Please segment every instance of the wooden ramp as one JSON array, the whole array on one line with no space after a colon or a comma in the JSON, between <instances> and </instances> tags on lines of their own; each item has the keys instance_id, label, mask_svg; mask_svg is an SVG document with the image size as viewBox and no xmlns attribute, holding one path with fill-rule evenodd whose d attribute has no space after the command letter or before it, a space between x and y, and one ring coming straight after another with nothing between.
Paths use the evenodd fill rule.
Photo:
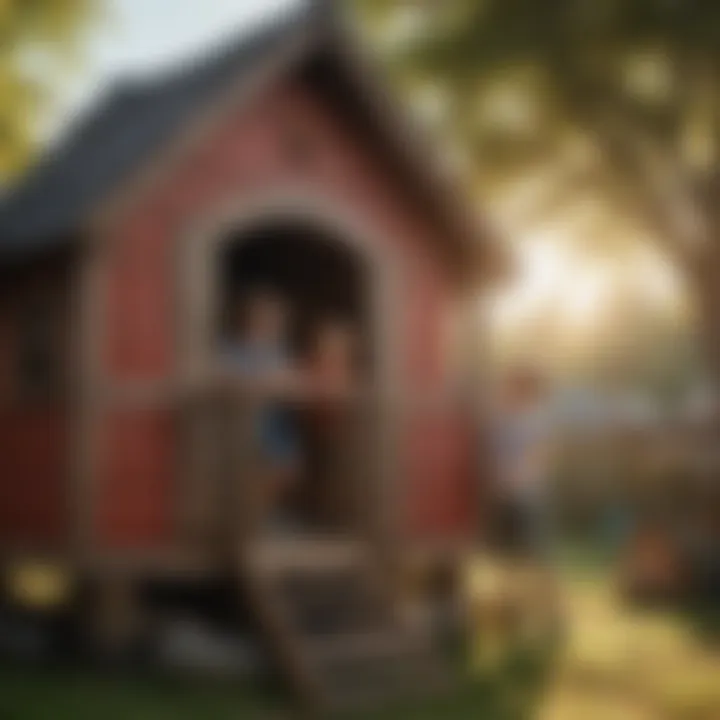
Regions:
<instances>
[{"instance_id":1,"label":"wooden ramp","mask_svg":"<svg viewBox=\"0 0 720 720\"><path fill-rule=\"evenodd\" d=\"M355 542L294 539L254 543L241 559L241 570L246 592L280 670L293 691L306 707L315 711L330 711L378 705L396 698L439 689L443 684L442 666L426 638L404 628L394 614L378 576L370 546Z\"/></svg>"}]
</instances>

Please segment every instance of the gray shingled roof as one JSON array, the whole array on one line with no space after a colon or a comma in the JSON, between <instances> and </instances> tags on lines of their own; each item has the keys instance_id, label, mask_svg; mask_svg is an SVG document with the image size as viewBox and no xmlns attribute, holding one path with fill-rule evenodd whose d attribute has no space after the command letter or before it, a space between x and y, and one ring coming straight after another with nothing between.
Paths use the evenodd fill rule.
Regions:
<instances>
[{"instance_id":1,"label":"gray shingled roof","mask_svg":"<svg viewBox=\"0 0 720 720\"><path fill-rule=\"evenodd\" d=\"M309 22L310 16L306 10L276 20L254 34L204 60L151 81L118 85L76 126L54 151L49 152L27 176L23 182L0 203L0 253L13 255L52 248L66 241L69 233L78 228L91 211L149 157L155 153L179 131L191 116L221 92L230 82L241 81L243 73L250 74L264 59L272 56L302 24Z\"/></svg>"}]
</instances>

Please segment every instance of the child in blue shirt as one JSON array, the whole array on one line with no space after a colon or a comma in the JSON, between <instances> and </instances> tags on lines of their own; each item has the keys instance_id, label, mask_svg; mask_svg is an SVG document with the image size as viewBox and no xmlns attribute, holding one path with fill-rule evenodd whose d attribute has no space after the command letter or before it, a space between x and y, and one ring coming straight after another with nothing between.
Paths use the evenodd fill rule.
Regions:
<instances>
[{"instance_id":1,"label":"child in blue shirt","mask_svg":"<svg viewBox=\"0 0 720 720\"><path fill-rule=\"evenodd\" d=\"M281 298L267 291L258 292L251 296L237 321L237 337L227 350L226 359L231 369L250 381L249 388L272 394L283 389L291 389L297 378L287 348L287 338L288 312ZM263 491L264 501L269 505L268 509L271 513L278 510L277 506L295 483L300 469L301 455L298 431L290 410L282 399L271 397L261 401L256 411L254 431L257 444L267 472L267 494Z\"/></svg>"}]
</instances>

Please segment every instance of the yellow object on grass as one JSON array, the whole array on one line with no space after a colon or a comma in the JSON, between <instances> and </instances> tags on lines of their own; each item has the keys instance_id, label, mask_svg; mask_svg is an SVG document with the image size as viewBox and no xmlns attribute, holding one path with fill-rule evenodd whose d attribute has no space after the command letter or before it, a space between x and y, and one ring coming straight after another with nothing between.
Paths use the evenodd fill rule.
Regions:
<instances>
[{"instance_id":1,"label":"yellow object on grass","mask_svg":"<svg viewBox=\"0 0 720 720\"><path fill-rule=\"evenodd\" d=\"M36 610L50 610L63 605L68 602L72 593L73 585L71 574L67 569L53 563L45 562L23 562L10 567L6 575L6 592L12 602L24 608Z\"/></svg>"}]
</instances>

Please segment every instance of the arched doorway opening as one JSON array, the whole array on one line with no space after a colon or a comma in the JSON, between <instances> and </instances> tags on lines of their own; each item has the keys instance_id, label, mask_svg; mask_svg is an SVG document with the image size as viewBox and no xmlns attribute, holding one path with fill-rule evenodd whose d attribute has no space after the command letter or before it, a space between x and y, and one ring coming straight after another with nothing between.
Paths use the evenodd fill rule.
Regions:
<instances>
[{"instance_id":1,"label":"arched doorway opening","mask_svg":"<svg viewBox=\"0 0 720 720\"><path fill-rule=\"evenodd\" d=\"M288 318L285 347L286 360L302 374L312 372L318 335L328 327L342 327L352 338L352 372L358 388L372 389L377 379L379 345L375 312L373 265L359 248L326 228L306 221L270 219L227 233L216 256L216 278L219 289L214 325L217 347L221 350L242 344L242 324L238 320L257 294L270 293L282 301ZM367 508L358 507L359 495L348 472L348 444L357 441L356 417L345 408L330 424L323 422L316 406L292 404L284 409L289 415L301 447L300 467L292 488L283 498L282 516L306 530L329 532L347 532L367 513Z\"/></svg>"},{"instance_id":2,"label":"arched doorway opening","mask_svg":"<svg viewBox=\"0 0 720 720\"><path fill-rule=\"evenodd\" d=\"M218 257L221 292L220 314L217 329L222 339L227 340L232 333L233 311L244 304L257 291L269 291L282 298L288 309L290 321L289 351L294 360L302 360L310 350L314 335L324 323L337 321L346 325L357 335L359 348L358 369L366 379L371 378L374 364L370 270L366 259L357 250L328 231L305 222L265 222L231 235Z\"/></svg>"}]
</instances>

